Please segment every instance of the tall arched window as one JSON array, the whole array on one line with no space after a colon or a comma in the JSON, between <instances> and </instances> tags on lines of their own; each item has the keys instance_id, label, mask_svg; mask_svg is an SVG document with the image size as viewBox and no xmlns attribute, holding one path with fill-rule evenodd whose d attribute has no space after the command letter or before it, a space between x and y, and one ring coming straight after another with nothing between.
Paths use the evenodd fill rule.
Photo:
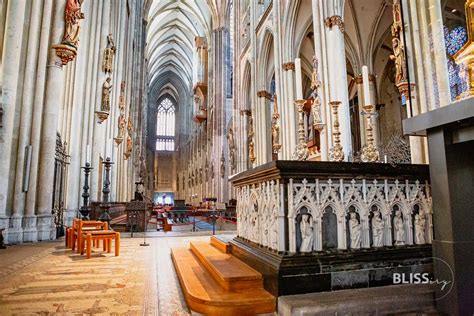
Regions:
<instances>
[{"instance_id":1,"label":"tall arched window","mask_svg":"<svg viewBox=\"0 0 474 316\"><path fill-rule=\"evenodd\" d=\"M161 102L158 107L157 112L157 137L156 150L161 151L174 151L175 124L175 106L169 98L164 98Z\"/></svg>"}]
</instances>

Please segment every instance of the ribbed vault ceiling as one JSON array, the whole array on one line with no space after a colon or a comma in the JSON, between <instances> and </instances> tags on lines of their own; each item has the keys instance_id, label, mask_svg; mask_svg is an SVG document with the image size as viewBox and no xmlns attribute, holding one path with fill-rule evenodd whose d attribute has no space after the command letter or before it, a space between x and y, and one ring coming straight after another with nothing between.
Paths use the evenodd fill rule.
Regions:
<instances>
[{"instance_id":1,"label":"ribbed vault ceiling","mask_svg":"<svg viewBox=\"0 0 474 316\"><path fill-rule=\"evenodd\" d=\"M147 56L148 60L150 88L155 100L165 93L172 95L177 100L181 99L178 94L183 89L190 89L192 82L192 66L195 36L205 37L209 42L212 22L212 13L206 0L149 0L147 17L148 21L147 30Z\"/></svg>"}]
</instances>

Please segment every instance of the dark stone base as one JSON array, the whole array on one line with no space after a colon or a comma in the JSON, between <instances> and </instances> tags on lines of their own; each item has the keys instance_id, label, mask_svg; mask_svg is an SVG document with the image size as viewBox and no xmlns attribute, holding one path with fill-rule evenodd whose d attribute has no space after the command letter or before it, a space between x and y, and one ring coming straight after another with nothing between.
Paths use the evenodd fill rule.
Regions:
<instances>
[{"instance_id":1,"label":"dark stone base","mask_svg":"<svg viewBox=\"0 0 474 316\"><path fill-rule=\"evenodd\" d=\"M344 251L318 252L303 254L278 253L262 247L238 237L230 241L232 254L264 275L264 288L275 296L289 295L338 290L393 285L393 273L422 273L427 272L432 274L433 270L431 257L432 253L431 245L422 246L386 247L379 249L366 249L355 251L348 250Z\"/></svg>"}]
</instances>

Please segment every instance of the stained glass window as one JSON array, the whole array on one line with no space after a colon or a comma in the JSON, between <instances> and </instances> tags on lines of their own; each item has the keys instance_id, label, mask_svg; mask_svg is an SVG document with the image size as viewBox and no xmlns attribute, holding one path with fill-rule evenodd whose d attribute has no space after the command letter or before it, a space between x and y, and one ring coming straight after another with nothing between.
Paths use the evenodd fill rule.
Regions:
<instances>
[{"instance_id":1,"label":"stained glass window","mask_svg":"<svg viewBox=\"0 0 474 316\"><path fill-rule=\"evenodd\" d=\"M454 27L450 32L445 26L444 31L446 44L446 48L447 52L449 55L453 55L466 43L467 39L467 34L466 29L462 26L456 26L458 27Z\"/></svg>"},{"instance_id":2,"label":"stained glass window","mask_svg":"<svg viewBox=\"0 0 474 316\"><path fill-rule=\"evenodd\" d=\"M467 33L465 27L459 26L454 27L450 30L445 25L444 31L446 50L448 62L448 74L450 87L451 97L452 100L456 100L463 92L467 90L467 83L465 75L465 69L457 64L454 60L452 56L458 52L463 46L467 41Z\"/></svg>"},{"instance_id":3,"label":"stained glass window","mask_svg":"<svg viewBox=\"0 0 474 316\"><path fill-rule=\"evenodd\" d=\"M164 98L161 102L157 110L157 137L156 150L161 151L174 151L175 122L175 106L169 98Z\"/></svg>"}]
</instances>

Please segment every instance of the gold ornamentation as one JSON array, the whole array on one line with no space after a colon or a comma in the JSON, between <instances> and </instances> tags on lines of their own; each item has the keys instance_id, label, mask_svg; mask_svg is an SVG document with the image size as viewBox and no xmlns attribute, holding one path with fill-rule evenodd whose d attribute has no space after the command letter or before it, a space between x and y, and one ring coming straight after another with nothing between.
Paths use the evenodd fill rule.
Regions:
<instances>
[{"instance_id":1,"label":"gold ornamentation","mask_svg":"<svg viewBox=\"0 0 474 316\"><path fill-rule=\"evenodd\" d=\"M107 74L111 74L112 72L113 62L113 58L115 54L116 50L116 49L112 35L113 34L109 34L107 37L107 45L104 51L102 66L102 70Z\"/></svg>"},{"instance_id":2,"label":"gold ornamentation","mask_svg":"<svg viewBox=\"0 0 474 316\"><path fill-rule=\"evenodd\" d=\"M279 118L280 116L278 112L277 97L275 94L273 98L274 104L272 119L272 149L273 153L277 154L280 150L281 148L281 144L279 144L279 133L280 135Z\"/></svg>"},{"instance_id":3,"label":"gold ornamentation","mask_svg":"<svg viewBox=\"0 0 474 316\"><path fill-rule=\"evenodd\" d=\"M468 40L466 43L453 57L457 64L461 66L461 69L464 69L463 73L466 73L465 69L467 69L467 74L463 76L468 78L466 79L469 89L466 95L462 94L458 97L461 98L474 95L474 0L467 0L465 4L465 9L466 23L468 36Z\"/></svg>"},{"instance_id":4,"label":"gold ornamentation","mask_svg":"<svg viewBox=\"0 0 474 316\"><path fill-rule=\"evenodd\" d=\"M407 82L407 74L405 54L405 48L401 38L401 34L402 26L400 6L399 0L393 0L393 6L392 10L393 18L393 23L391 27L391 32L393 37L392 42L393 53L389 58L395 62L395 83L397 87L406 82ZM402 95L403 93L399 87L399 91ZM406 93L405 96L409 96Z\"/></svg>"},{"instance_id":5,"label":"gold ornamentation","mask_svg":"<svg viewBox=\"0 0 474 316\"><path fill-rule=\"evenodd\" d=\"M282 66L284 71L289 71L289 70L293 71L295 70L295 66L294 62L289 62L282 64Z\"/></svg>"},{"instance_id":6,"label":"gold ornamentation","mask_svg":"<svg viewBox=\"0 0 474 316\"><path fill-rule=\"evenodd\" d=\"M304 116L303 106L306 100L302 99L300 100L296 100L295 103L298 108L298 143L296 147L295 151L292 156L292 159L295 160L304 161L308 159L309 155L307 144L305 140Z\"/></svg>"},{"instance_id":7,"label":"gold ornamentation","mask_svg":"<svg viewBox=\"0 0 474 316\"><path fill-rule=\"evenodd\" d=\"M342 102L338 101L332 101L328 104L330 104L333 110L333 132L332 132L334 140L334 145L330 150L329 157L330 161L334 161L339 162L344 161L344 153L343 148L340 142L340 136L341 134L339 130L339 125L338 108Z\"/></svg>"},{"instance_id":8,"label":"gold ornamentation","mask_svg":"<svg viewBox=\"0 0 474 316\"><path fill-rule=\"evenodd\" d=\"M325 19L325 26L329 28L331 28L334 26L338 26L341 32L344 33L344 23L340 15L335 15Z\"/></svg>"},{"instance_id":9,"label":"gold ornamentation","mask_svg":"<svg viewBox=\"0 0 474 316\"><path fill-rule=\"evenodd\" d=\"M254 163L256 159L255 155L254 146L254 139L253 120L252 115L249 115L248 137L249 161L250 159L251 163Z\"/></svg>"},{"instance_id":10,"label":"gold ornamentation","mask_svg":"<svg viewBox=\"0 0 474 316\"><path fill-rule=\"evenodd\" d=\"M374 144L373 131L372 122L372 118L375 114L375 105L363 105L364 112L363 113L366 117L366 132L367 144L362 149L361 160L364 162L375 162L379 160L379 152L377 148Z\"/></svg>"}]
</instances>

